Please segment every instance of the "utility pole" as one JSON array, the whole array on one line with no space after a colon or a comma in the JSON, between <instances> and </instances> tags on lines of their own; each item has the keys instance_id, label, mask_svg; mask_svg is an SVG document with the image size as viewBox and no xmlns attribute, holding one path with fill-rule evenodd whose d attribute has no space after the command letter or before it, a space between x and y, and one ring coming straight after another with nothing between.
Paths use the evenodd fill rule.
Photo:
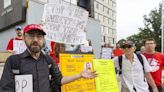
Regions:
<instances>
[{"instance_id":1,"label":"utility pole","mask_svg":"<svg viewBox=\"0 0 164 92\"><path fill-rule=\"evenodd\" d=\"M162 0L162 15L161 19L162 21L161 26L162 30L161 35L161 52L164 53L164 0Z\"/></svg>"}]
</instances>

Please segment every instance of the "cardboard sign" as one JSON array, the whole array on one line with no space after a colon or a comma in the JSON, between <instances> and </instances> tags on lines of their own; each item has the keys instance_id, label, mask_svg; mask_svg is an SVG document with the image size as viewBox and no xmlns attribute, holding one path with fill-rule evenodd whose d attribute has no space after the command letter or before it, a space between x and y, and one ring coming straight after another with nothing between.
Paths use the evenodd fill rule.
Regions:
<instances>
[{"instance_id":1,"label":"cardboard sign","mask_svg":"<svg viewBox=\"0 0 164 92\"><path fill-rule=\"evenodd\" d=\"M69 76L73 75L78 74L82 71L85 70L91 70L93 69L92 65L92 61L94 56L90 54L84 54L86 55L82 54L61 54L60 57L61 67L61 71L63 76ZM95 80L93 79L86 79L80 78L82 79L79 79L70 83L66 84L62 86L62 92L96 92L95 85Z\"/></svg>"},{"instance_id":2,"label":"cardboard sign","mask_svg":"<svg viewBox=\"0 0 164 92\"><path fill-rule=\"evenodd\" d=\"M86 27L87 22L88 18L88 12L85 10L77 6L66 2L63 2L61 3L58 2L54 4L46 4L44 9L43 16L42 20L44 21L44 29L46 33L45 39L61 43L73 44L75 45L79 44L83 44L85 42L86 38L86 34L87 33L83 32L85 27Z\"/></svg>"},{"instance_id":3,"label":"cardboard sign","mask_svg":"<svg viewBox=\"0 0 164 92\"><path fill-rule=\"evenodd\" d=\"M27 47L26 46L23 40L13 40L13 49L15 52L15 54L19 54L25 51Z\"/></svg>"},{"instance_id":4,"label":"cardboard sign","mask_svg":"<svg viewBox=\"0 0 164 92\"><path fill-rule=\"evenodd\" d=\"M15 92L33 92L33 80L32 82L33 78L32 80L32 75L16 75L15 78Z\"/></svg>"},{"instance_id":5,"label":"cardboard sign","mask_svg":"<svg viewBox=\"0 0 164 92\"><path fill-rule=\"evenodd\" d=\"M96 92L119 92L118 85L115 72L114 63L112 60L94 59L96 60L93 60L93 65L94 69L98 75L96 78Z\"/></svg>"},{"instance_id":6,"label":"cardboard sign","mask_svg":"<svg viewBox=\"0 0 164 92\"><path fill-rule=\"evenodd\" d=\"M102 53L101 58L104 59L111 59L112 55L112 48L102 48Z\"/></svg>"}]
</instances>

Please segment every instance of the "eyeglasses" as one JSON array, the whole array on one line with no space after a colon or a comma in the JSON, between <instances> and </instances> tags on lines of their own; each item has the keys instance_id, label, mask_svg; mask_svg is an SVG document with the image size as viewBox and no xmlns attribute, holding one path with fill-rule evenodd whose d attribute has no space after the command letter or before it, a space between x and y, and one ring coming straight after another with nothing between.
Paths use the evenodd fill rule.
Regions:
<instances>
[{"instance_id":1,"label":"eyeglasses","mask_svg":"<svg viewBox=\"0 0 164 92\"><path fill-rule=\"evenodd\" d=\"M41 34L25 34L25 38L26 37L30 39L34 39L35 37L40 40L44 38L45 37Z\"/></svg>"},{"instance_id":2,"label":"eyeglasses","mask_svg":"<svg viewBox=\"0 0 164 92\"><path fill-rule=\"evenodd\" d=\"M123 45L122 47L123 49L127 48L131 48L133 46L131 45Z\"/></svg>"}]
</instances>

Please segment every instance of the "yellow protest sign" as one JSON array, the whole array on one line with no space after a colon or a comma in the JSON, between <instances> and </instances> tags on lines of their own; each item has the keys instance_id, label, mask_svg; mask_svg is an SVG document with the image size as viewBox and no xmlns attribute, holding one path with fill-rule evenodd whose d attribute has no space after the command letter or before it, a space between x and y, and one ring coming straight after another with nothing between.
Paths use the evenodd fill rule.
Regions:
<instances>
[{"instance_id":1,"label":"yellow protest sign","mask_svg":"<svg viewBox=\"0 0 164 92\"><path fill-rule=\"evenodd\" d=\"M92 61L94 57L92 54L60 54L60 63L61 71L63 76L68 76L76 74L79 74L82 70L87 69L91 70L93 69L92 66ZM62 92L96 92L95 85L95 80L93 79L86 79L80 78L82 79L79 79L70 83L66 84L62 86Z\"/></svg>"},{"instance_id":2,"label":"yellow protest sign","mask_svg":"<svg viewBox=\"0 0 164 92\"><path fill-rule=\"evenodd\" d=\"M98 73L98 77L96 77L96 89L97 91L95 92L119 92L118 87L118 85L115 72L114 66L114 62L112 60L98 59L94 59L93 62L93 66L94 70Z\"/></svg>"}]
</instances>

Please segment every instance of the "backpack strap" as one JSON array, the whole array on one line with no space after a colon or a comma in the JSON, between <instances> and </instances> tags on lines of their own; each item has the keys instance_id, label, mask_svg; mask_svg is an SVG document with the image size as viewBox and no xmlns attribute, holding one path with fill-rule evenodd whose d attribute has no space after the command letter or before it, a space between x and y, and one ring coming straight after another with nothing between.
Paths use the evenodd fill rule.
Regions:
<instances>
[{"instance_id":1,"label":"backpack strap","mask_svg":"<svg viewBox=\"0 0 164 92\"><path fill-rule=\"evenodd\" d=\"M57 85L53 79L52 80L52 76L53 72L51 71L52 67L53 63L52 65L53 61L52 59L49 55L45 54L44 54L46 62L47 62L49 70L49 74L50 86L50 92L61 92L61 86Z\"/></svg>"},{"instance_id":2,"label":"backpack strap","mask_svg":"<svg viewBox=\"0 0 164 92\"><path fill-rule=\"evenodd\" d=\"M122 55L120 56L118 56L118 61L120 70L119 68L119 75L123 74L122 73Z\"/></svg>"},{"instance_id":3,"label":"backpack strap","mask_svg":"<svg viewBox=\"0 0 164 92\"><path fill-rule=\"evenodd\" d=\"M144 64L143 59L141 55L142 54L136 54L138 59L139 59L140 62L142 66L144 74L145 74Z\"/></svg>"},{"instance_id":4,"label":"backpack strap","mask_svg":"<svg viewBox=\"0 0 164 92\"><path fill-rule=\"evenodd\" d=\"M51 69L52 67L52 62L53 62L50 56L46 54L44 54L46 62L47 62L49 70L49 75L52 75Z\"/></svg>"},{"instance_id":5,"label":"backpack strap","mask_svg":"<svg viewBox=\"0 0 164 92\"><path fill-rule=\"evenodd\" d=\"M12 56L11 57L11 63L10 61L12 71L14 75L19 75L20 73L21 61L21 57L18 55L14 55Z\"/></svg>"}]
</instances>

